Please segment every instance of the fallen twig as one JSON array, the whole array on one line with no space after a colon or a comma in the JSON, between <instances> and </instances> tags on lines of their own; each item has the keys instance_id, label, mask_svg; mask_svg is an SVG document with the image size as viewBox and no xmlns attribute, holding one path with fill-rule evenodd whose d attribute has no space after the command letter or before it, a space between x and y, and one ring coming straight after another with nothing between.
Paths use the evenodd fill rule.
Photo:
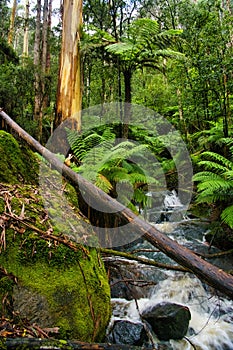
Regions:
<instances>
[{"instance_id":1,"label":"fallen twig","mask_svg":"<svg viewBox=\"0 0 233 350\"><path fill-rule=\"evenodd\" d=\"M107 254L107 255L123 257L129 260L134 260L140 263L147 265L165 269L170 270L180 271L185 272L192 272L192 271L187 269L187 268L180 266L176 266L162 263L149 259L136 256L132 255L133 254L118 251L104 248L99 248L100 252L103 254Z\"/></svg>"}]
</instances>

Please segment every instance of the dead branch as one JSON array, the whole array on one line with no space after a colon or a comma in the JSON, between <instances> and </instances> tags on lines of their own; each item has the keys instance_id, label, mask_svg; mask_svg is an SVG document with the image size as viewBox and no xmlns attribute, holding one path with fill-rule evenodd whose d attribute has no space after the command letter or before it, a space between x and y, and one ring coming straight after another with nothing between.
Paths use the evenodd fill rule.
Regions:
<instances>
[{"instance_id":1,"label":"dead branch","mask_svg":"<svg viewBox=\"0 0 233 350\"><path fill-rule=\"evenodd\" d=\"M149 259L133 255L129 253L123 252L118 251L104 248L100 248L100 252L103 254L107 254L107 255L123 257L129 260L133 260L143 264L146 265L152 266L169 270L172 270L186 272L192 272L192 271L187 269L187 268L180 266L176 266L162 263Z\"/></svg>"}]
</instances>

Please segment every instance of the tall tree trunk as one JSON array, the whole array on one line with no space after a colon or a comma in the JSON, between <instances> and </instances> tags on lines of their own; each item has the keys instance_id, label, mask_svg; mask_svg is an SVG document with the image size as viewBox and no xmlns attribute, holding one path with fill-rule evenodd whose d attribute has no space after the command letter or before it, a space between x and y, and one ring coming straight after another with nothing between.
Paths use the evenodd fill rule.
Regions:
<instances>
[{"instance_id":1,"label":"tall tree trunk","mask_svg":"<svg viewBox=\"0 0 233 350\"><path fill-rule=\"evenodd\" d=\"M42 80L42 95L41 118L41 134L42 132L42 126L43 112L45 108L49 107L50 101L50 46L50 40L51 26L52 4L52 0L48 1L49 0L45 0L44 3L43 16L42 39L42 58L41 62Z\"/></svg>"},{"instance_id":2,"label":"tall tree trunk","mask_svg":"<svg viewBox=\"0 0 233 350\"><path fill-rule=\"evenodd\" d=\"M131 110L132 92L131 86L132 76L132 72L130 68L129 69L125 69L123 72L124 78L125 98L124 113L124 119L122 127L122 137L123 139L127 139L128 138L129 126L131 114Z\"/></svg>"},{"instance_id":3,"label":"tall tree trunk","mask_svg":"<svg viewBox=\"0 0 233 350\"><path fill-rule=\"evenodd\" d=\"M48 46L48 0L44 0L43 13L43 18L42 37L42 58L41 62L42 72L45 73L46 71L47 54Z\"/></svg>"},{"instance_id":4,"label":"tall tree trunk","mask_svg":"<svg viewBox=\"0 0 233 350\"><path fill-rule=\"evenodd\" d=\"M12 45L14 33L14 26L16 13L17 7L17 0L14 0L13 2L11 14L10 23L9 31L8 36L8 44L11 45Z\"/></svg>"},{"instance_id":5,"label":"tall tree trunk","mask_svg":"<svg viewBox=\"0 0 233 350\"><path fill-rule=\"evenodd\" d=\"M40 60L40 46L41 30L40 32L41 26L41 0L37 0L36 11L36 28L35 33L34 50L34 64L36 67L39 66Z\"/></svg>"},{"instance_id":6,"label":"tall tree trunk","mask_svg":"<svg viewBox=\"0 0 233 350\"><path fill-rule=\"evenodd\" d=\"M29 34L29 4L29 0L25 0L25 16L24 33L23 50L23 55L24 57L28 57L28 52Z\"/></svg>"},{"instance_id":7,"label":"tall tree trunk","mask_svg":"<svg viewBox=\"0 0 233 350\"><path fill-rule=\"evenodd\" d=\"M42 93L41 80L41 71L40 67L41 51L40 45L41 39L41 0L37 0L36 11L37 11L36 18L36 29L35 33L34 50L34 57L35 79L35 92L34 113L34 119L38 124L39 127L40 121L41 115L40 116L41 106L41 97ZM40 140L42 135L41 136L41 132L40 128L38 127L37 131L37 135L38 140Z\"/></svg>"},{"instance_id":8,"label":"tall tree trunk","mask_svg":"<svg viewBox=\"0 0 233 350\"><path fill-rule=\"evenodd\" d=\"M55 126L58 126L61 122L70 117L74 118L75 122L75 127L79 132L81 129L81 104L82 100L81 77L81 67L80 44L80 38L82 19L82 0L73 0L75 1L64 0L63 9L63 19L62 42L60 61L60 65L58 85L57 96L57 107L55 121Z\"/></svg>"},{"instance_id":9,"label":"tall tree trunk","mask_svg":"<svg viewBox=\"0 0 233 350\"><path fill-rule=\"evenodd\" d=\"M178 87L176 91L177 95L179 111L179 117L181 126L185 135L185 139L187 142L188 138L188 131L185 120L183 114L183 108L181 96L181 92L179 88Z\"/></svg>"}]
</instances>

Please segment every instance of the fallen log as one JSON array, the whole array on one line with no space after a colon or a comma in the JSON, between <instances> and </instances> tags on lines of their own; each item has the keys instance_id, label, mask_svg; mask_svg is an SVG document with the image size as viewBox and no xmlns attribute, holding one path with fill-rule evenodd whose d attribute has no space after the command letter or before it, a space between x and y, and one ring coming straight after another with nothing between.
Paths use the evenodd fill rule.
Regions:
<instances>
[{"instance_id":1,"label":"fallen log","mask_svg":"<svg viewBox=\"0 0 233 350\"><path fill-rule=\"evenodd\" d=\"M196 276L216 289L229 297L233 300L233 276L227 273L215 266L203 260L203 259L187 248L182 246L165 235L136 215L130 210L109 196L104 192L83 178L61 162L56 156L56 155L44 147L17 124L2 110L0 110L0 115L3 119L17 134L39 153L55 168L77 188L83 188L88 194L89 199L95 204L101 206L101 208L108 208L110 212L122 219L122 223L130 223L130 230L139 234L165 254L181 265L192 271Z\"/></svg>"}]
</instances>

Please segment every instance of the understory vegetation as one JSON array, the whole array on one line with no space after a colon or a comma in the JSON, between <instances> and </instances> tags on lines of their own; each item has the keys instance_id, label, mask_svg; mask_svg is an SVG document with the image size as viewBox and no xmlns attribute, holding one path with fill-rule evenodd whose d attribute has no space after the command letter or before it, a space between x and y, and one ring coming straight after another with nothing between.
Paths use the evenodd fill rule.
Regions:
<instances>
[{"instance_id":1,"label":"understory vegetation","mask_svg":"<svg viewBox=\"0 0 233 350\"><path fill-rule=\"evenodd\" d=\"M90 120L92 106L115 102L119 103L119 110L123 123L93 128L80 134L73 130L66 130L67 138L72 154L71 167L103 190L129 207L135 212L150 205L149 198L146 194L149 188L164 190L164 183L159 180L163 173L169 189L178 189L178 180L175 156L170 154L166 146L158 136L140 127L123 122L129 120L131 111L125 107L129 102L149 109L160 115L179 132L191 157L194 174L194 191L192 200L197 207L205 208L206 217L227 231L230 236L233 229L233 147L232 140L233 78L232 74L233 54L232 29L232 4L228 2L201 0L194 2L190 0L156 1L156 4L147 0L127 2L121 1L110 3L87 0L83 2L83 21L80 48L82 110L90 110ZM56 99L62 31L60 9L54 9L53 14L57 24L47 23L49 28L45 26L46 17L39 19L39 38L43 38L47 35L47 41L43 39L39 54L42 63L38 63L36 55L35 44L38 39L38 13L35 8L31 10L28 20L23 20L24 9L20 1L16 10L14 23L12 23L12 8L8 0L0 3L0 106L33 136L45 144L53 133L56 120ZM149 159L148 162L158 176L151 178L149 169L146 174L138 164L146 157L147 152L151 152L161 167L157 169L157 164ZM24 46L25 32L29 33L27 51ZM122 186L121 199L117 194L117 186ZM118 138L123 138L124 142L118 143ZM126 197L129 191L131 198Z\"/></svg>"}]
</instances>

